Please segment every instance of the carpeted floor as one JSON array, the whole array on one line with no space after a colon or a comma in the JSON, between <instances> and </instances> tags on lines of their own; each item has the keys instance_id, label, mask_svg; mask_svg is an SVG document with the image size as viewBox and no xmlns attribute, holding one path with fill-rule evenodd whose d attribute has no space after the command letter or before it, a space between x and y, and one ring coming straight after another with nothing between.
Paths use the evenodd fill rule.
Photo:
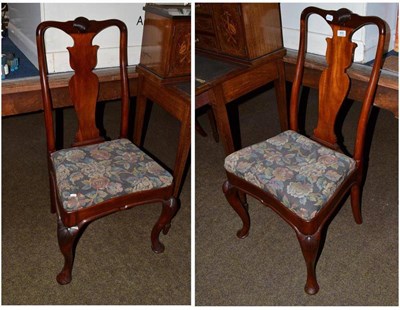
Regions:
<instances>
[{"instance_id":1,"label":"carpeted floor","mask_svg":"<svg viewBox=\"0 0 400 310\"><path fill-rule=\"evenodd\" d=\"M200 116L199 120L210 135L206 139L196 134L195 200L196 204L196 305L398 305L398 123L391 113L381 110L378 115L369 156L369 168L363 196L363 225L355 225L348 200L329 227L327 240L316 270L321 290L316 296L307 296L303 290L306 272L303 259L294 231L275 214L249 197L252 225L248 239L238 240L235 234L241 223L239 218L226 201L221 189L225 176L223 166L224 154L222 145L213 140L206 115ZM190 304L190 172L186 178L181 197L182 206L168 235L161 237L166 247L164 254L156 255L150 250L150 231L160 212L160 205L143 206L103 218L89 225L78 245L72 281L67 287L56 284L55 277L62 266L63 259L57 245L55 216L49 212L49 198L43 120L41 112L2 119L2 304L131 304L135 305ZM239 105L242 145L246 146L279 133L274 92L269 90ZM179 126L177 121L154 105L145 147L172 168ZM119 109L115 102L106 105L106 127L110 136L115 137ZM307 112L307 124L314 121L316 94L311 91ZM351 110L344 124L344 133L354 132L356 114ZM65 143L72 141L73 131L66 132ZM66 123L73 123L70 111L66 111ZM351 150L351 138L344 143Z\"/></svg>"},{"instance_id":2,"label":"carpeted floor","mask_svg":"<svg viewBox=\"0 0 400 310\"><path fill-rule=\"evenodd\" d=\"M398 120L389 112L382 110L378 115L369 156L369 167L363 195L363 225L357 225L353 220L349 198L329 227L324 249L317 266L317 275L321 291L315 296L308 296L303 289L306 278L305 263L294 231L276 213L249 197L249 208L251 227L249 236L243 240L236 238L236 232L241 226L241 220L225 200L221 187L226 178L223 167L224 155L222 145L213 140L206 113L197 118L209 134L205 139L196 133L195 197L196 239L196 305L248 305L267 306L282 305L287 306L296 305L300 306L330 305L334 306L355 305L361 306L398 305ZM261 141L279 133L279 127L274 92L269 90L239 105L242 147ZM344 123L345 145L352 151L356 111L351 110ZM307 110L307 124L315 124L316 106L316 93L311 90ZM306 132L311 133L311 126L306 126ZM359 110L359 104L354 102L355 110Z\"/></svg>"},{"instance_id":3,"label":"carpeted floor","mask_svg":"<svg viewBox=\"0 0 400 310\"><path fill-rule=\"evenodd\" d=\"M63 259L58 247L56 229L56 216L50 213L50 206L46 157L44 122L42 113L3 118L2 123L2 303L6 305L15 304L117 304L144 305L191 304L190 288L190 240L191 236L190 223L190 172L186 177L181 196L181 208L174 219L168 235L159 237L166 247L164 253L158 255L152 252L150 245L150 232L161 211L161 205L157 204L142 206L105 217L90 224L78 244L72 282L64 287L57 284L55 277L62 267ZM145 148L165 162L169 167L173 167L179 132L179 123L165 112L154 105L145 142ZM119 104L114 102L106 105L105 128L109 128L108 135L116 138L119 124ZM70 108L65 114L66 124L74 123ZM75 128L65 134L66 146L71 142Z\"/></svg>"}]
</instances>

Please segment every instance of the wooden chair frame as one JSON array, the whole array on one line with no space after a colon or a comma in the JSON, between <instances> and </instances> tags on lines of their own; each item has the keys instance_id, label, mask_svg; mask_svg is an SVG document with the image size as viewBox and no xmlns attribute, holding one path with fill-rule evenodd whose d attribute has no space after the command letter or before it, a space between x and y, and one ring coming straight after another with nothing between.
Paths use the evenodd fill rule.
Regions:
<instances>
[{"instance_id":1,"label":"wooden chair frame","mask_svg":"<svg viewBox=\"0 0 400 310\"><path fill-rule=\"evenodd\" d=\"M353 54L356 44L350 41L354 32L365 25L370 24L376 25L379 30L379 39L374 64L360 113L353 157L356 162L356 168L344 181L314 218L309 221L304 220L291 211L273 196L257 187L227 171L227 180L223 186L223 190L229 203L241 218L243 225L236 235L240 238L246 238L249 232L250 221L246 199L246 194L253 196L266 206L271 208L277 213L295 230L307 266L307 279L304 290L309 294L316 294L319 289L316 277L316 264L322 249L327 227L339 208L344 197L350 190L352 211L356 223L362 224L361 209L361 195L363 183L363 163L365 139L368 118L376 89L382 62L385 37L385 24L379 17L365 17L357 15L346 9L341 9L337 11L325 10L314 7L308 7L301 13L300 38L299 49L295 75L291 94L290 109L290 129L298 132L298 110L300 86L301 86L305 59L306 47L307 21L310 15L316 14L324 18L331 27L333 32L333 37L327 39L328 45L326 54L328 66L321 76L319 87L319 111L318 124L311 138L325 146L340 151L334 129L336 117L349 89L349 79L345 70L351 65ZM340 80L343 87L332 87L332 82ZM335 51L341 51L335 55Z\"/></svg>"},{"instance_id":2,"label":"wooden chair frame","mask_svg":"<svg viewBox=\"0 0 400 310\"><path fill-rule=\"evenodd\" d=\"M45 31L50 28L56 28L71 36L74 41L74 47L68 47L71 66L75 71L69 83L69 88L74 106L77 113L79 127L73 146L80 146L103 142L104 138L100 136L95 124L95 113L99 88L99 81L97 75L92 72L97 62L97 52L98 46L92 46L92 40L97 34L108 27L118 27L120 32L120 54L121 99L122 103L121 116L120 138L128 138L129 94L127 68L127 27L122 21L114 19L101 21L89 20L83 17L79 17L73 21L62 22L50 21L42 22L37 28L36 35L44 112L47 143L47 153L50 185L51 205L51 213L57 213L58 222L58 240L61 251L64 257L64 265L57 277L58 284L66 284L70 282L76 245L85 227L90 223L95 220L115 212L128 209L140 205L157 202L162 202L162 212L151 233L151 240L152 248L155 253L163 253L164 247L159 238L160 232L167 233L172 220L178 209L177 199L173 196L173 183L167 187L138 192L110 199L96 205L68 213L63 207L57 189L56 178L51 156L56 150L54 125L52 112L53 108L48 79L48 74L44 38Z\"/></svg>"}]
</instances>

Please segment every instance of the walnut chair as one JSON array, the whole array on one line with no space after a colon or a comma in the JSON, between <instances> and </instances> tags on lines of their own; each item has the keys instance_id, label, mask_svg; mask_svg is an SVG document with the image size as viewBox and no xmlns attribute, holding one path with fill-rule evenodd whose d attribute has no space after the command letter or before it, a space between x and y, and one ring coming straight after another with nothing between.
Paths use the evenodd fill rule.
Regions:
<instances>
[{"instance_id":1,"label":"walnut chair","mask_svg":"<svg viewBox=\"0 0 400 310\"><path fill-rule=\"evenodd\" d=\"M71 277L76 245L84 229L91 222L104 216L140 205L157 202L162 202L162 212L151 232L152 250L157 253L163 252L165 246L158 240L161 229L165 235L169 229L171 221L178 209L177 201L173 196L173 176L132 143L128 138L129 95L127 71L127 26L122 22L116 19L100 21L88 20L82 16L72 21L62 22L46 21L38 25L36 33L47 142L47 152L51 197L51 212L57 214L58 234L59 247L64 257L64 265L57 277L58 284L69 284ZM72 147L58 150L56 148L53 124L51 92L49 86L44 37L45 31L50 28L58 28L73 38L74 45L68 48L71 68L75 71L69 82L70 97L75 109L78 121L78 129ZM93 71L97 61L97 51L99 47L92 45L93 38L103 30L111 26L119 28L119 62L121 87L120 91L122 104L120 134L119 139L108 141L101 137L95 123L95 115L99 86L99 78Z\"/></svg>"},{"instance_id":2,"label":"walnut chair","mask_svg":"<svg viewBox=\"0 0 400 310\"><path fill-rule=\"evenodd\" d=\"M363 162L367 123L381 67L385 36L385 24L380 18L359 16L346 9L335 11L329 11L309 6L301 13L300 41L295 76L292 89L290 107L290 130L281 133L265 141L242 149L229 155L225 160L227 179L223 186L223 190L229 203L241 218L243 225L236 235L240 238L245 238L249 234L250 221L246 199L247 193L277 213L295 230L307 266L306 294L316 294L319 289L316 277L316 263L321 252L328 225L339 208L344 197L350 192L352 211L356 223L361 224L362 220L360 207L363 182ZM353 156L348 156L343 153L338 145L334 128L336 117L349 90L350 80L346 72L352 63L356 44L351 41L354 32L367 24L375 24L379 31L379 40L374 64L366 91L359 118ZM320 16L331 26L333 37L327 39L327 49L326 54L327 66L319 79L319 108L317 125L311 138L298 134L298 103L305 59L307 26L308 18L312 13Z\"/></svg>"}]
</instances>

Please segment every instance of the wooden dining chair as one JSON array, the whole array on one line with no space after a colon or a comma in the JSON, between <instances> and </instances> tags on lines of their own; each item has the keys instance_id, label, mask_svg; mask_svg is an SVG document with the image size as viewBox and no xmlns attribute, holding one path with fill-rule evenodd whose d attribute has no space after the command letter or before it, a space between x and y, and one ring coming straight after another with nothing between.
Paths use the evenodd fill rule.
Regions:
<instances>
[{"instance_id":1,"label":"wooden dining chair","mask_svg":"<svg viewBox=\"0 0 400 310\"><path fill-rule=\"evenodd\" d=\"M254 197L277 213L295 230L307 266L307 279L304 290L309 294L316 294L319 289L316 277L316 266L328 225L341 205L342 198L350 192L352 211L356 223L361 224L361 194L363 185L364 157L364 148L366 137L366 128L381 68L385 37L385 24L379 17L365 17L357 15L346 9L336 11L324 10L314 7L308 7L301 13L300 40L295 76L292 89L290 107L290 129L262 142L245 148L231 154L225 160L225 167L227 174L227 180L222 187L229 203L241 218L243 225L236 235L240 238L245 238L249 234L250 222L246 200L246 193ZM354 51L357 45L350 40L357 29L369 24L377 25L379 32L379 39L374 63L359 117L353 156L348 156L341 152L334 129L336 117L349 90L350 80L345 70L352 65ZM305 60L307 27L308 17L313 14L321 16L332 28L332 37L326 39L327 43L326 59L327 65L319 80L319 103L318 122L311 139L298 133L298 113L299 95Z\"/></svg>"},{"instance_id":2,"label":"wooden dining chair","mask_svg":"<svg viewBox=\"0 0 400 310\"><path fill-rule=\"evenodd\" d=\"M57 277L58 284L70 283L76 245L85 227L91 222L104 216L140 205L157 202L162 202L162 212L151 233L151 241L153 252L162 253L165 246L158 240L161 229L165 235L178 208L176 200L173 196L173 176L136 146L128 139L129 93L127 71L127 26L122 22L116 19L100 21L88 20L82 16L72 21L63 22L45 21L38 25L36 34L47 143L47 154L50 184L51 212L57 214L58 238L59 247L64 257L64 265ZM78 121L78 127L73 147L56 150L52 111L53 107L49 85L44 36L48 28L57 28L72 37L74 45L68 48L70 59L70 66L75 71L69 82L70 97L75 109ZM92 71L97 63L98 46L92 44L94 37L107 27L118 27L120 32L119 41L120 92L122 105L120 135L118 139L107 141L100 135L95 123L96 106L99 89L99 77Z\"/></svg>"}]
</instances>

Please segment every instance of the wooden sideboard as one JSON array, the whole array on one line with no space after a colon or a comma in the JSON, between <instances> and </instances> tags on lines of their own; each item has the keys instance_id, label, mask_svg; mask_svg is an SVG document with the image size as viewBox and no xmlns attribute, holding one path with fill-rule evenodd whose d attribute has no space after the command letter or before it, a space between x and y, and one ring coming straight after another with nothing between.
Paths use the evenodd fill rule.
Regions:
<instances>
[{"instance_id":1,"label":"wooden sideboard","mask_svg":"<svg viewBox=\"0 0 400 310\"><path fill-rule=\"evenodd\" d=\"M166 5L148 4L144 7L145 13L145 18L140 62L137 67L138 79L138 88L137 92L134 134L133 140L136 145L143 145L144 135L143 135L145 112L148 99L160 106L180 122L179 142L173 171L174 181L174 196L178 197L180 193L191 144L190 122L191 118L190 90L191 54L191 6L175 5L170 6Z\"/></svg>"},{"instance_id":2,"label":"wooden sideboard","mask_svg":"<svg viewBox=\"0 0 400 310\"><path fill-rule=\"evenodd\" d=\"M226 154L232 153L235 149L240 148L240 137L236 137L236 144L233 139L227 109L227 105L234 100L251 92L256 89L273 82L275 88L281 129L285 131L288 127L288 107L286 98L285 79L283 58L286 52L283 46L282 33L280 17L280 7L278 3L227 3L219 4L199 3L195 5L196 63L196 91L196 108L210 104L216 121L216 126Z\"/></svg>"},{"instance_id":3,"label":"wooden sideboard","mask_svg":"<svg viewBox=\"0 0 400 310\"><path fill-rule=\"evenodd\" d=\"M147 5L144 7L145 13L145 22L144 26L140 61L140 65L157 75L162 79L184 76L190 76L191 68L191 29L190 6L181 6Z\"/></svg>"},{"instance_id":4,"label":"wooden sideboard","mask_svg":"<svg viewBox=\"0 0 400 310\"><path fill-rule=\"evenodd\" d=\"M282 34L280 16L280 8L278 3L224 3L220 4L202 3L197 3L195 7L196 16L195 21L196 45L196 49L209 53L213 53L218 55L232 57L246 61L251 61L283 48Z\"/></svg>"}]
</instances>

